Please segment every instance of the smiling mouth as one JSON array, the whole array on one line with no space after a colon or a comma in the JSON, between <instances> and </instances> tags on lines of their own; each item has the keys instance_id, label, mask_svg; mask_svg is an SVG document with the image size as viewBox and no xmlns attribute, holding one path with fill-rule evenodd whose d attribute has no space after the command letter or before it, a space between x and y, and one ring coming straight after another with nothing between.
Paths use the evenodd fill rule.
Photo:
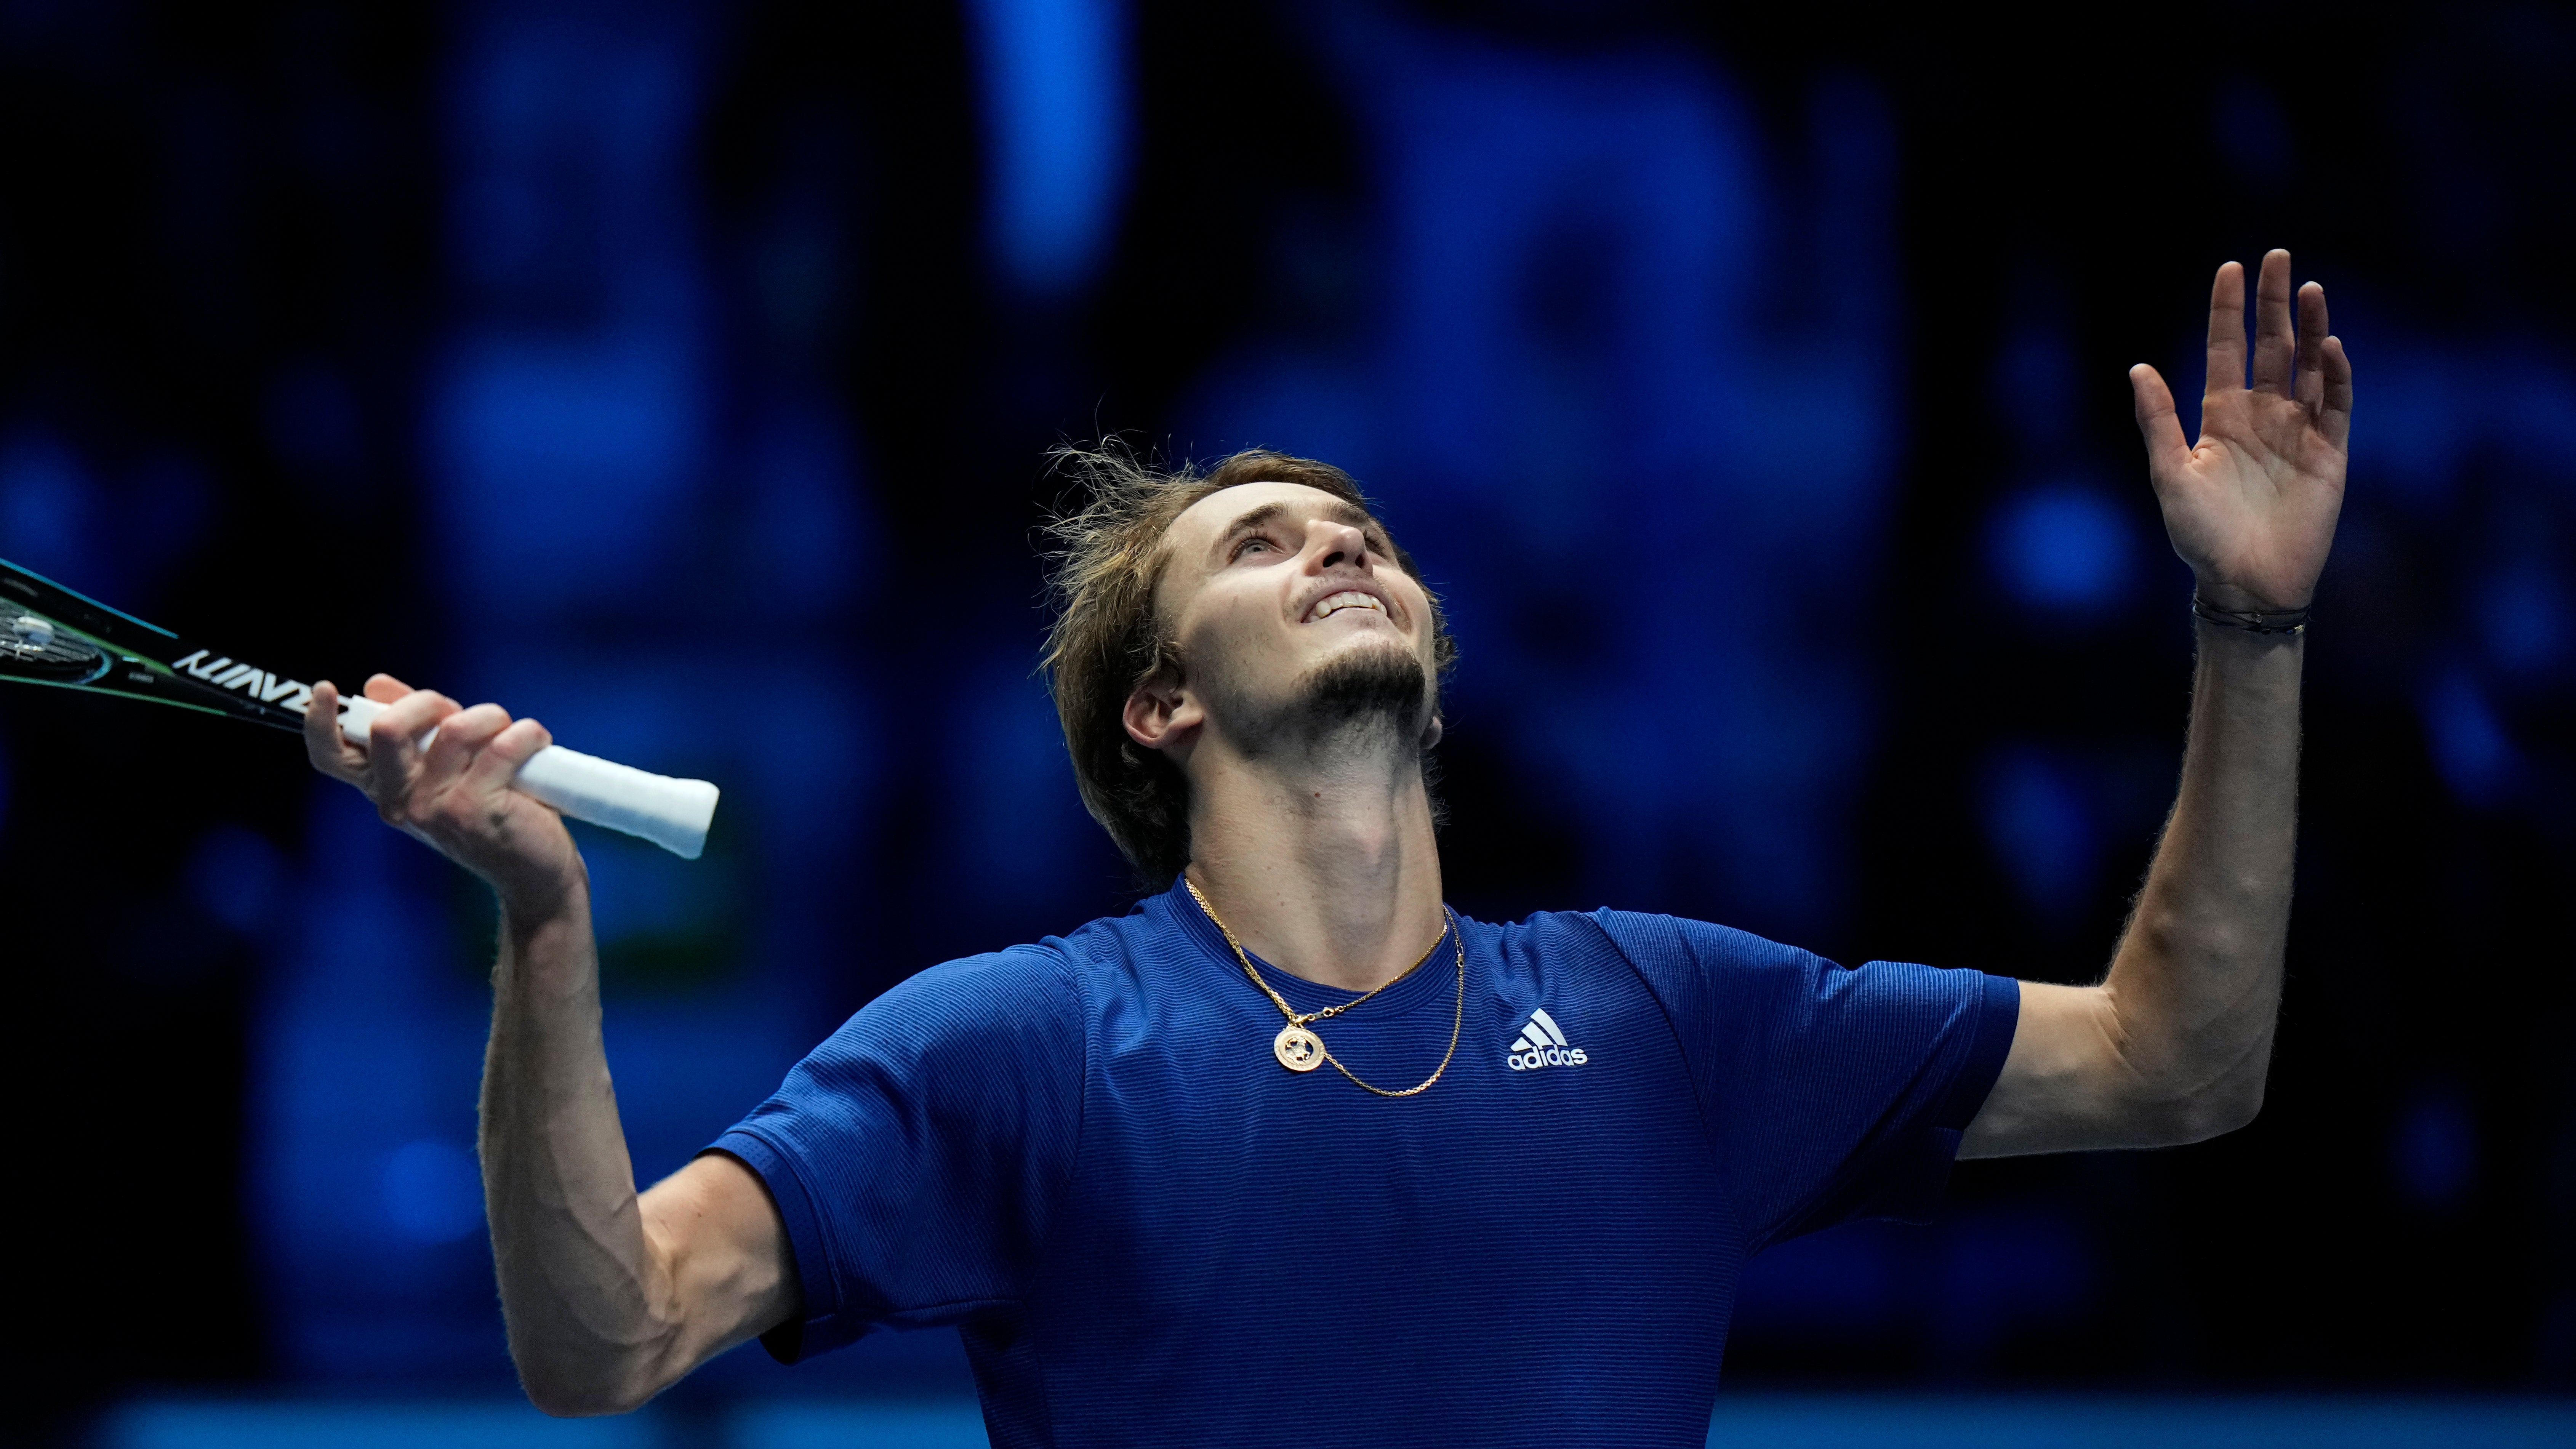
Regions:
<instances>
[{"instance_id":1,"label":"smiling mouth","mask_svg":"<svg viewBox=\"0 0 2576 1449\"><path fill-rule=\"evenodd\" d=\"M1350 609L1364 609L1384 615L1388 612L1383 603L1371 595L1358 591L1344 591L1327 596L1316 603L1309 612L1309 621L1319 621L1339 612Z\"/></svg>"}]
</instances>

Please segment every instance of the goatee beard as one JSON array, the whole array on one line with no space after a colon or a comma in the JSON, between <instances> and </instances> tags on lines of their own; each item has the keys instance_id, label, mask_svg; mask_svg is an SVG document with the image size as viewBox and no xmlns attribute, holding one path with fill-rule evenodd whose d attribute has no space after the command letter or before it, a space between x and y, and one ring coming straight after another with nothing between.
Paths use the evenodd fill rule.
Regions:
<instances>
[{"instance_id":1,"label":"goatee beard","mask_svg":"<svg viewBox=\"0 0 2576 1449\"><path fill-rule=\"evenodd\" d=\"M1385 734L1406 743L1419 744L1430 687L1423 665L1410 651L1397 647L1351 649L1318 667L1300 681L1290 713L1288 733L1304 735L1311 744L1335 737L1348 741L1353 735Z\"/></svg>"}]
</instances>

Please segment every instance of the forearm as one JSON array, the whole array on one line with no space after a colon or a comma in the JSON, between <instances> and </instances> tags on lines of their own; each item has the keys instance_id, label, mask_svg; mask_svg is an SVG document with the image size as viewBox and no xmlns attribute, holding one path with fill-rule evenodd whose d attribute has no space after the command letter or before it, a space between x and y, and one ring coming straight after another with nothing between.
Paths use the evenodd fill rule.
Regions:
<instances>
[{"instance_id":1,"label":"forearm","mask_svg":"<svg viewBox=\"0 0 2576 1449\"><path fill-rule=\"evenodd\" d=\"M511 788L519 769L551 740L541 726L486 704L469 709L379 674L366 687L380 705L363 748L341 737L334 686L318 681L306 723L307 752L318 770L361 787L385 818L493 885L503 902L494 1009L482 1094L481 1157L496 1269L513 1355L531 1399L550 1413L607 1413L634 1406L728 1343L784 1320L798 1294L782 1227L758 1177L733 1159L704 1156L638 1198L606 1062L586 867L556 812Z\"/></svg>"},{"instance_id":2,"label":"forearm","mask_svg":"<svg viewBox=\"0 0 2576 1449\"><path fill-rule=\"evenodd\" d=\"M2000 1076L1962 1141L1965 1155L2180 1144L2247 1123L2261 1105L2282 982L2294 866L2303 636L2202 622L2180 792L2109 974L2098 988L2025 983L2015 1036ZM2199 442L2185 440L2172 394L2154 368L2140 364L2130 374L2151 477L2175 552L2192 568L2201 604L2250 624L2308 607L2330 545L2344 490L2353 389L2350 361L2329 331L2322 287L2292 290L2287 252L2273 251L2262 262L2249 376L2243 268L2223 263L2212 285L2208 357Z\"/></svg>"},{"instance_id":3,"label":"forearm","mask_svg":"<svg viewBox=\"0 0 2576 1449\"><path fill-rule=\"evenodd\" d=\"M594 1413L629 1408L657 1386L649 1372L674 1330L670 1285L648 1242L604 1052L597 967L586 881L579 881L547 908L504 912L482 1099L482 1160L497 1276L514 1359L533 1401L551 1413Z\"/></svg>"},{"instance_id":4,"label":"forearm","mask_svg":"<svg viewBox=\"0 0 2576 1449\"><path fill-rule=\"evenodd\" d=\"M2196 1140L2243 1124L2260 1105L2280 995L2294 871L2303 637L2253 633L2201 623L2191 715L2178 798L2103 989L2136 1111L2161 1123L2176 1140Z\"/></svg>"}]
</instances>

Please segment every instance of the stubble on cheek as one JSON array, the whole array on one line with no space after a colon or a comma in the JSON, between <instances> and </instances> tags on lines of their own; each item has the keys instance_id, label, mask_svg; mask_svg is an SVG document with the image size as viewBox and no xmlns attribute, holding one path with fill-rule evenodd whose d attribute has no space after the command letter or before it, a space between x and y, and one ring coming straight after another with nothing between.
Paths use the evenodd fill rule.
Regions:
<instances>
[{"instance_id":1,"label":"stubble on cheek","mask_svg":"<svg viewBox=\"0 0 2576 1449\"><path fill-rule=\"evenodd\" d=\"M1170 635L1164 658L1179 668L1226 732L1253 754L1325 739L1385 733L1409 741L1417 739L1434 691L1430 667L1417 643L1392 630L1345 642L1320 661L1303 661L1300 630L1321 626L1293 617L1285 598L1266 593L1220 601L1198 595L1198 616L1186 636ZM1392 599L1388 621L1402 628L1422 615L1422 606L1400 597Z\"/></svg>"}]
</instances>

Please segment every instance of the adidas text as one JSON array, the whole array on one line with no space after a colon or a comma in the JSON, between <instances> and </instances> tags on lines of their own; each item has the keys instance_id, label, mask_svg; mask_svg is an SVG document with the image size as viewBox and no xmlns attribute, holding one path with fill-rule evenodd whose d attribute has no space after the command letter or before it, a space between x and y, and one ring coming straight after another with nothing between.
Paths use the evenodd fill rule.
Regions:
<instances>
[{"instance_id":1,"label":"adidas text","mask_svg":"<svg viewBox=\"0 0 2576 1449\"><path fill-rule=\"evenodd\" d=\"M1537 1070L1548 1066L1584 1065L1589 1059L1581 1048L1570 1049L1550 1047L1543 1050L1535 1049L1511 1054L1507 1059L1507 1064L1511 1070Z\"/></svg>"},{"instance_id":2,"label":"adidas text","mask_svg":"<svg viewBox=\"0 0 2576 1449\"><path fill-rule=\"evenodd\" d=\"M1542 1008L1533 1011L1520 1034L1510 1045L1506 1066L1515 1071L1534 1071L1549 1067L1585 1065L1589 1059L1584 1049L1571 1046L1561 1026Z\"/></svg>"}]
</instances>

